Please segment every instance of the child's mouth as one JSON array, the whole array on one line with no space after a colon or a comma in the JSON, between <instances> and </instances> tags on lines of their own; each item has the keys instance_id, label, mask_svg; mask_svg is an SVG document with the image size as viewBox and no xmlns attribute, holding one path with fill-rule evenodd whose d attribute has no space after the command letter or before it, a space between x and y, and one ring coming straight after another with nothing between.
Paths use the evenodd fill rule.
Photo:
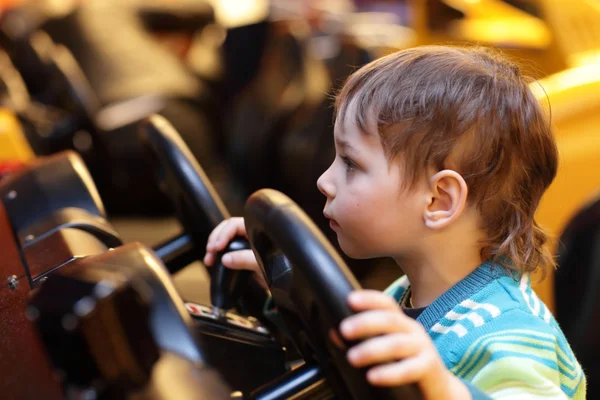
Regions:
<instances>
[{"instance_id":1,"label":"child's mouth","mask_svg":"<svg viewBox=\"0 0 600 400\"><path fill-rule=\"evenodd\" d=\"M335 221L336 220L330 219L329 224L331 229L336 230L336 228L339 228L339 224Z\"/></svg>"}]
</instances>

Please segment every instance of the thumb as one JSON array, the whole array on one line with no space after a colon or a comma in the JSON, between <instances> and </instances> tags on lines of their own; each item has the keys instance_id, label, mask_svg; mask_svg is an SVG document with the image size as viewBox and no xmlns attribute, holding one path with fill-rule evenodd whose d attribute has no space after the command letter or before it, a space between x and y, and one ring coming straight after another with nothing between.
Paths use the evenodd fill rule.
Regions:
<instances>
[{"instance_id":1,"label":"thumb","mask_svg":"<svg viewBox=\"0 0 600 400\"><path fill-rule=\"evenodd\" d=\"M260 272L258 264L252 250L237 250L239 251L230 252L224 255L221 260L224 266L232 269L236 269L249 270L257 273Z\"/></svg>"}]
</instances>

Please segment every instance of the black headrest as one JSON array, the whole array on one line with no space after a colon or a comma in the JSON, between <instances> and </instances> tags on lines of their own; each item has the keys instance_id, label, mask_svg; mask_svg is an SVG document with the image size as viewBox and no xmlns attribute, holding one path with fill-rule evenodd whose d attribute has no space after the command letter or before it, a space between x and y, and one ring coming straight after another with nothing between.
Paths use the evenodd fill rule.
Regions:
<instances>
[{"instance_id":1,"label":"black headrest","mask_svg":"<svg viewBox=\"0 0 600 400\"><path fill-rule=\"evenodd\" d=\"M81 157L73 151L66 151L52 156L38 159L22 171L3 180L0 186L0 197L8 213L14 232L19 232L37 222L47 218L61 209L70 208L76 208L84 210L92 216L106 218L104 206L96 187Z\"/></svg>"}]
</instances>

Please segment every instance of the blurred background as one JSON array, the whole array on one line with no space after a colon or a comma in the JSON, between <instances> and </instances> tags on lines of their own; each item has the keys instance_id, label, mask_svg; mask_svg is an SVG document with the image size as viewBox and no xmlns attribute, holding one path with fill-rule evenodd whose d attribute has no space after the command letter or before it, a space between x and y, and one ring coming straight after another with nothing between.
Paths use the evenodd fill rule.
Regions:
<instances>
[{"instance_id":1,"label":"blurred background","mask_svg":"<svg viewBox=\"0 0 600 400\"><path fill-rule=\"evenodd\" d=\"M0 179L33 159L68 149L76 150L85 160L116 229L126 241L140 241L151 246L182 229L173 215L173 206L159 188L150 169L152 159L137 138L137 122L154 113L161 114L175 126L235 216L240 214L245 199L258 188L270 187L282 191L299 203L335 243L322 212L324 200L314 183L334 158L332 96L350 73L361 66L392 51L425 44L475 44L497 47L520 63L524 72L536 79L531 88L550 110L562 159L557 178L541 203L537 221L554 235L552 244L561 268L535 287L538 294L554 311L580 357L596 343L600 327L595 327L595 307L600 297L600 207L598 203L600 179L600 0L96 0L0 0ZM389 260L347 261L365 287L383 289L402 272ZM205 303L208 296L198 285L206 284L206 271L198 262L179 273L175 281L188 297Z\"/></svg>"}]
</instances>

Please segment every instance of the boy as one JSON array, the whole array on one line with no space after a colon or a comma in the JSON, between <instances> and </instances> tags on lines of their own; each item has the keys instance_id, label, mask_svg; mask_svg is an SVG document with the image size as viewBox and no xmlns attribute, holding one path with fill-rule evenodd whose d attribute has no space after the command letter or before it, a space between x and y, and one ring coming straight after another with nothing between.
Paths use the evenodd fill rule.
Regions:
<instances>
[{"instance_id":1,"label":"boy","mask_svg":"<svg viewBox=\"0 0 600 400\"><path fill-rule=\"evenodd\" d=\"M372 366L366 376L373 385L390 386L418 382L426 399L549 398L585 399L585 376L551 313L530 288L530 273L555 268L553 258L545 246L546 236L533 219L538 203L556 174L558 156L550 125L517 66L489 49L430 46L404 50L372 62L351 75L336 99L335 147L337 157L316 184L326 198L324 211L343 251L353 258L392 256L406 273L384 293L366 290L351 293L348 302L357 314L343 321L339 330L347 340L368 339L347 351L349 362L356 367ZM213 264L215 254L236 234L246 234L242 218L233 218L216 227L208 240L205 264ZM259 271L251 250L224 255L222 263L231 268Z\"/></svg>"}]
</instances>

